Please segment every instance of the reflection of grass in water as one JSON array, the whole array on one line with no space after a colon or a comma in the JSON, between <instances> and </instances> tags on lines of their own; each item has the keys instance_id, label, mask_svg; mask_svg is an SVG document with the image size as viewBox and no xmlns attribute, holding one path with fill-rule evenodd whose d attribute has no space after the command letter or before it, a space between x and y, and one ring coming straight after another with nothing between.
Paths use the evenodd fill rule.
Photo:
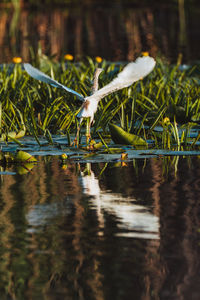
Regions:
<instances>
[{"instance_id":1,"label":"reflection of grass in water","mask_svg":"<svg viewBox=\"0 0 200 300\"><path fill-rule=\"evenodd\" d=\"M94 138L99 131L103 132L102 136L108 132L108 125L111 121L119 124L124 130L141 136L145 139L151 139L155 142L156 146L167 148L171 148L173 144L181 145L186 144L190 140L194 144L198 141L198 137L192 139L188 137L190 130L195 127L199 129L200 114L199 109L200 104L199 93L200 92L198 67L189 67L184 69L179 60L176 66L171 66L163 62L158 59L156 69L143 80L138 81L130 87L108 96L100 102L99 108L95 116L95 121L92 133ZM21 131L27 134L34 136L39 143L38 137L42 135L46 137L48 141L52 143L52 134L59 133L67 134L68 140L70 142L70 134L75 132L77 126L76 121L76 116L79 110L80 102L71 95L30 78L28 74L24 72L18 63L14 67L3 65L0 75L0 79L2 84L0 92L1 101L0 118L0 125L1 133L7 135L13 131L17 133ZM92 79L94 71L98 63L89 58L87 62L81 62L77 64L63 61L59 64L54 62L46 57L41 55L34 58L39 69L48 74L63 84L75 90L85 96L89 94L92 83ZM121 64L103 61L100 66L104 68L104 72L100 79L100 87L111 81L122 68ZM154 131L157 125L162 127L163 131ZM178 131L182 128L181 135Z\"/></svg>"},{"instance_id":2,"label":"reflection of grass in water","mask_svg":"<svg viewBox=\"0 0 200 300\"><path fill-rule=\"evenodd\" d=\"M108 213L102 214L105 221L100 228L98 216L94 212L94 206L90 207L88 199L80 197L80 185L77 175L82 171L85 175L90 174L90 170L85 168L85 164L77 165L69 163L67 169L62 169L57 158L51 159L51 163L47 163L39 158L40 162L29 176L14 177L8 176L2 181L0 190L3 203L0 214L1 242L1 250L0 281L1 295L12 295L12 298L25 298L28 289L29 294L34 293L42 295L51 292L58 287L59 293L68 294L77 292L77 273L80 269L88 276L92 273L93 280L82 279L81 286L85 284L87 288L95 288L101 284L100 278L106 274L102 268L96 268L102 261L105 251L105 245L110 245L109 240L112 235L117 232L117 225L110 219ZM96 176L101 174L101 184L104 190L110 190L110 170L113 170L113 184L118 192L126 191L127 195L132 195L133 191L140 201L144 198L144 191L148 202L156 204L155 209L159 209L160 202L158 199L167 183L162 176L163 166L168 167L169 176L173 177L173 173L169 163L173 161L173 157L164 159L136 160L130 163L128 167L120 170L113 165L104 164L92 166ZM69 214L64 217L60 216L54 217L43 232L39 227L38 232L28 234L29 226L26 217L27 213L31 212L34 206L54 206L54 202L64 208L69 204ZM105 235L102 248L102 237L98 237L97 233L109 230L110 221L112 226L112 233ZM180 184L179 180L169 187L168 193L177 191ZM191 190L198 191L198 185L191 183ZM70 284L66 286L66 271L67 276L71 275L68 280ZM123 247L119 244L119 252L121 257ZM147 178L151 178L150 184L145 185ZM151 263L146 265L152 265L152 254L148 257ZM108 173L100 171L105 167ZM137 189L138 184L142 186L142 190ZM122 185L122 177L127 185ZM146 251L144 259L148 259ZM137 249L132 253L137 254ZM187 174L188 168L184 168ZM131 187L127 183L131 181ZM153 255L155 261L157 256ZM195 169L198 162L196 160ZM165 207L165 212L169 208ZM102 289L98 289L100 294Z\"/></svg>"}]
</instances>

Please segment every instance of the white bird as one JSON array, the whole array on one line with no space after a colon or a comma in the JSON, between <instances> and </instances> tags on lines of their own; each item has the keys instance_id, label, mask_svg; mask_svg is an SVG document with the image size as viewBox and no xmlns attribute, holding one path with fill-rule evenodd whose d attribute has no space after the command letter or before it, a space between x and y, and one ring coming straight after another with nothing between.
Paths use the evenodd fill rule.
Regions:
<instances>
[{"instance_id":1,"label":"white bird","mask_svg":"<svg viewBox=\"0 0 200 300\"><path fill-rule=\"evenodd\" d=\"M94 79L93 92L91 96L85 97L77 92L63 85L42 72L35 68L31 65L27 63L24 63L24 67L26 71L31 77L49 84L55 87L61 88L70 93L74 94L79 100L83 101L83 103L77 117L80 118L80 124L83 118L90 118L89 128L94 118L94 115L97 110L99 101L106 96L123 88L131 86L135 82L149 74L154 68L156 63L152 57L144 56L137 58L135 62L131 62L125 66L123 70L117 75L117 77L108 84L102 88L98 90L98 77L102 69L97 69L96 75Z\"/></svg>"}]
</instances>

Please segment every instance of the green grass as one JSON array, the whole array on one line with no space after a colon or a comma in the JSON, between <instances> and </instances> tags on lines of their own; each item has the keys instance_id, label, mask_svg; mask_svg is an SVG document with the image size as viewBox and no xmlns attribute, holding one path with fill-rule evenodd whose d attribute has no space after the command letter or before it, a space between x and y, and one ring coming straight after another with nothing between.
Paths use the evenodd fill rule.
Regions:
<instances>
[{"instance_id":1,"label":"green grass","mask_svg":"<svg viewBox=\"0 0 200 300\"><path fill-rule=\"evenodd\" d=\"M138 81L130 87L109 95L100 102L98 110L95 116L95 121L92 132L94 138L100 130L103 135L108 133L108 125L111 121L120 125L125 130L141 136L146 139L153 139L157 147L170 148L174 145L186 145L190 141L194 147L199 138L190 139L189 133L192 128L200 129L200 74L198 65L194 66L182 71L178 63L172 66L158 59L156 67L152 73L142 80ZM7 134L12 131L16 132L23 131L28 135L34 136L39 143L38 136L43 135L51 142L51 135L61 133L66 134L69 141L71 135L75 133L77 126L76 116L81 104L73 95L33 79L22 69L20 64L14 65L3 65L0 74L0 134ZM90 94L93 74L97 64L90 58L80 63L63 62L55 62L47 58L36 57L33 64L38 68L63 84L75 90L85 96ZM122 64L103 61L100 66L105 69L99 80L100 88L110 82L123 67ZM161 126L163 131L156 131L156 126Z\"/></svg>"}]
</instances>

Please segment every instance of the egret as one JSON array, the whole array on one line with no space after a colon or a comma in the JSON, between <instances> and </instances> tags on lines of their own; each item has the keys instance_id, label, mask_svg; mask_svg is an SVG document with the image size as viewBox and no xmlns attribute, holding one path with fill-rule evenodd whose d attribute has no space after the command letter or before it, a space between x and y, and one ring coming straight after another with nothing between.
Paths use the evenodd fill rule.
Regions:
<instances>
[{"instance_id":1,"label":"egret","mask_svg":"<svg viewBox=\"0 0 200 300\"><path fill-rule=\"evenodd\" d=\"M76 96L79 100L83 102L79 112L77 116L80 120L80 125L83 119L84 118L90 118L89 125L89 136L90 134L90 126L93 121L95 112L97 111L99 101L106 96L123 88L131 86L135 82L149 74L154 68L156 63L153 57L148 56L144 56L136 59L136 61L128 63L120 73L118 74L116 78L102 88L98 90L98 77L102 70L103 69L98 68L94 74L94 78L92 94L89 96L85 97L79 93L69 88L48 76L28 63L24 63L24 67L27 73L33 78L41 81L51 85L55 87L64 89L67 92L71 93ZM79 132L80 126L79 127L77 133Z\"/></svg>"}]
</instances>

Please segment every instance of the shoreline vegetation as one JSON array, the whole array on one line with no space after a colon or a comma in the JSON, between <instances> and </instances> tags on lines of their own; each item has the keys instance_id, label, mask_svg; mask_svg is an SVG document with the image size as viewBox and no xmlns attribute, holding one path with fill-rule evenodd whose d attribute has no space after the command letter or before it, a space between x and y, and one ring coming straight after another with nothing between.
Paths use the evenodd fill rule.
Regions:
<instances>
[{"instance_id":1,"label":"shoreline vegetation","mask_svg":"<svg viewBox=\"0 0 200 300\"><path fill-rule=\"evenodd\" d=\"M36 53L40 45L43 53L60 60L65 53L71 53L75 58L75 60L81 60L86 56L94 57L99 55L109 61L132 61L143 51L148 50L152 57L162 56L172 63L175 63L178 53L183 53L183 62L188 63L193 62L199 59L199 45L198 40L199 34L198 25L200 6L190 2L181 0L167 1L150 1L142 2L138 3L137 1L125 3L121 1L107 1L105 4L101 1L86 2L78 4L75 2L61 6L57 5L47 5L44 10L44 2L39 1L38 3L42 3L42 7L33 7L26 0L24 7L19 5L20 1L12 1L11 7L3 8L0 4L0 63L9 63L13 56L21 56L26 63L31 60L29 48L32 47Z\"/></svg>"},{"instance_id":2,"label":"shoreline vegetation","mask_svg":"<svg viewBox=\"0 0 200 300\"><path fill-rule=\"evenodd\" d=\"M129 87L105 97L100 103L91 132L93 138L99 138L99 133L103 139L110 135L109 124L114 123L127 132L141 137L146 141L151 141L156 148L171 149L174 145L183 146L198 146L200 123L200 77L199 65L190 66L181 64L181 56L179 56L176 65L171 65L157 58L157 64L154 71L146 77ZM66 135L70 144L70 138L76 131L78 124L76 119L81 103L72 95L31 78L24 70L20 58L14 58L15 63L11 65L6 64L1 65L0 78L1 87L0 92L0 131L1 141L12 140L25 135L32 135L39 143L39 137L43 136L52 141L52 134L62 134ZM90 93L93 74L96 67L100 67L104 69L99 81L100 88L112 80L123 67L125 63L110 63L99 57L95 59L88 57L83 61L76 63L72 62L73 56L68 55L60 62L56 62L41 54L32 57L33 65L61 83L85 96Z\"/></svg>"},{"instance_id":3,"label":"shoreline vegetation","mask_svg":"<svg viewBox=\"0 0 200 300\"><path fill-rule=\"evenodd\" d=\"M89 5L87 4L93 5L97 5L100 3L107 3L107 5L110 1L112 4L112 1L99 0L94 2L95 1L89 0L63 0L45 0L42 5L40 0L2 0L0 4L0 6L9 5L16 6L14 5L29 6L27 5L32 6L30 5L36 6L42 6L44 3L60 5L75 4L80 4ZM143 4L147 4L152 3L150 4L155 4L155 0L144 0L140 1L136 0L125 0L127 1L122 0L118 0L118 4L122 3L139 5ZM188 5L189 4L193 4L198 3L198 0L187 0ZM175 3L183 1L184 3L184 0L171 0L171 2L177 4ZM162 0L158 2L164 3L168 3L168 1L164 0Z\"/></svg>"}]
</instances>

